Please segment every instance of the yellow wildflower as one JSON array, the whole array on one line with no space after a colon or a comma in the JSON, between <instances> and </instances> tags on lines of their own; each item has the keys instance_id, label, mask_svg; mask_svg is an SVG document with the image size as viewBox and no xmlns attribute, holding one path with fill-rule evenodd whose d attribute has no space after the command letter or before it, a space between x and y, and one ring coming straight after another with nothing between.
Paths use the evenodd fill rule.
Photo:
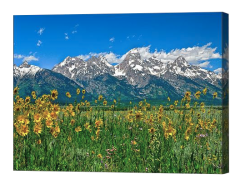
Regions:
<instances>
[{"instance_id":1,"label":"yellow wildflower","mask_svg":"<svg viewBox=\"0 0 250 189\"><path fill-rule=\"evenodd\" d=\"M81 127L79 126L75 128L75 131L78 132L82 131Z\"/></svg>"}]
</instances>

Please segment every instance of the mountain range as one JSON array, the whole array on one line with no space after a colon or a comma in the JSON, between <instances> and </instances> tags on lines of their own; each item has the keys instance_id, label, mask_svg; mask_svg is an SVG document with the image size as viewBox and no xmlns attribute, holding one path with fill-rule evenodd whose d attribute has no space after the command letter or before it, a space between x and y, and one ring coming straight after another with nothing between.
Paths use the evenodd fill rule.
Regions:
<instances>
[{"instance_id":1,"label":"mountain range","mask_svg":"<svg viewBox=\"0 0 250 189\"><path fill-rule=\"evenodd\" d=\"M126 53L126 55L122 62L114 66L110 64L104 56L92 57L87 60L83 60L78 57L67 57L60 63L54 66L52 70L45 69L29 64L25 62L19 66L14 65L13 78L14 76L14 86L19 86L21 95L30 95L31 91L35 90L39 96L44 93L50 93L50 90L56 88L59 93L59 101L66 101L65 93L68 91L74 94L77 88L86 88L86 99L94 101L100 93L108 100L118 99L122 101L138 100L147 99L157 101L161 101L169 97L172 99L181 99L185 91L190 91L193 93L199 90L208 89L207 101L211 100L213 92L217 92L221 97L222 89L222 75L213 72L194 65L190 65L182 55L172 62L165 63L153 56L148 59L143 60L137 49L135 48Z\"/></svg>"}]
</instances>

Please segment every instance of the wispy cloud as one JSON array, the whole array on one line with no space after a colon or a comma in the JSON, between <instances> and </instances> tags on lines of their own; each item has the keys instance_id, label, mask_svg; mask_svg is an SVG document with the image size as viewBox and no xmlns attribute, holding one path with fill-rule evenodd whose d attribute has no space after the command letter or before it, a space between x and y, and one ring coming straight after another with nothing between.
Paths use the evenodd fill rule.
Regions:
<instances>
[{"instance_id":1,"label":"wispy cloud","mask_svg":"<svg viewBox=\"0 0 250 189\"><path fill-rule=\"evenodd\" d=\"M68 33L65 33L65 39L68 40L69 38Z\"/></svg>"},{"instance_id":2,"label":"wispy cloud","mask_svg":"<svg viewBox=\"0 0 250 189\"><path fill-rule=\"evenodd\" d=\"M90 52L89 54L90 56L94 56L98 57L99 56L103 56L107 54L106 52L96 53L94 52Z\"/></svg>"},{"instance_id":3,"label":"wispy cloud","mask_svg":"<svg viewBox=\"0 0 250 189\"><path fill-rule=\"evenodd\" d=\"M34 61L38 61L39 60L36 56L35 58L35 54L26 56L24 55L18 54L14 54L14 58L17 59L24 59L21 61L28 61L26 62Z\"/></svg>"},{"instance_id":4,"label":"wispy cloud","mask_svg":"<svg viewBox=\"0 0 250 189\"><path fill-rule=\"evenodd\" d=\"M79 24L76 24L74 27L72 32L70 33L74 34L77 33L77 29L79 26Z\"/></svg>"},{"instance_id":5,"label":"wispy cloud","mask_svg":"<svg viewBox=\"0 0 250 189\"><path fill-rule=\"evenodd\" d=\"M37 46L41 46L42 42L43 41L38 40L37 45Z\"/></svg>"},{"instance_id":6,"label":"wispy cloud","mask_svg":"<svg viewBox=\"0 0 250 189\"><path fill-rule=\"evenodd\" d=\"M130 39L135 37L137 35L130 35L126 37L128 38L126 39Z\"/></svg>"},{"instance_id":7,"label":"wispy cloud","mask_svg":"<svg viewBox=\"0 0 250 189\"><path fill-rule=\"evenodd\" d=\"M115 40L115 38L113 37L109 39L110 42L114 42Z\"/></svg>"},{"instance_id":8,"label":"wispy cloud","mask_svg":"<svg viewBox=\"0 0 250 189\"><path fill-rule=\"evenodd\" d=\"M37 33L41 35L42 35L43 31L44 33L45 28L40 28L38 32Z\"/></svg>"}]
</instances>

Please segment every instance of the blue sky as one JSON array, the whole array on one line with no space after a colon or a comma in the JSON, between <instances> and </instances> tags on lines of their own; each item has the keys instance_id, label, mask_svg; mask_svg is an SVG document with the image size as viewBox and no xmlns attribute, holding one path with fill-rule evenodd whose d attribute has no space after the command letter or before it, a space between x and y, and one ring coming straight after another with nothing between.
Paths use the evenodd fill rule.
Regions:
<instances>
[{"instance_id":1,"label":"blue sky","mask_svg":"<svg viewBox=\"0 0 250 189\"><path fill-rule=\"evenodd\" d=\"M177 56L182 55L192 64L199 65L210 70L214 70L221 67L221 57L223 52L221 42L222 38L221 33L221 13L185 13L173 14L116 14L82 15L54 15L20 16L14 16L14 63L20 65L24 60L28 60L31 64L50 69L68 56L79 56L86 60L91 55L104 55L110 63L118 63L122 61L123 55L133 48L139 48L143 58L147 58L154 54L166 62L171 61Z\"/></svg>"}]
</instances>

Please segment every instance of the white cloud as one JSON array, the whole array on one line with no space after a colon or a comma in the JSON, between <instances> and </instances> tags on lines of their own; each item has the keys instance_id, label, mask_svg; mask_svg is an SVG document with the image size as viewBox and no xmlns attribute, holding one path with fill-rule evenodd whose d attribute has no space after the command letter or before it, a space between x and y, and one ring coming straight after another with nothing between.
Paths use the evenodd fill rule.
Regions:
<instances>
[{"instance_id":1,"label":"white cloud","mask_svg":"<svg viewBox=\"0 0 250 189\"><path fill-rule=\"evenodd\" d=\"M216 52L216 48L211 48L211 43L209 43L203 46L197 46L179 49L174 49L169 52L168 53L163 50L159 51L155 50L156 51L152 53L148 50L150 50L150 46L146 47L143 47L138 49L142 57L142 59L146 59L152 56L154 56L159 59L163 62L165 63L169 62L173 62L175 60L180 56L183 56L190 64L197 65L202 64L199 66L208 66L209 64L207 60L221 58L220 54ZM202 63L201 64L202 61L206 61Z\"/></svg>"},{"instance_id":2,"label":"white cloud","mask_svg":"<svg viewBox=\"0 0 250 189\"><path fill-rule=\"evenodd\" d=\"M90 58L90 55L78 55L77 57L83 60L86 60Z\"/></svg>"},{"instance_id":3,"label":"white cloud","mask_svg":"<svg viewBox=\"0 0 250 189\"><path fill-rule=\"evenodd\" d=\"M17 59L24 59L21 61L28 61L26 62L34 61L38 61L39 59L37 57L36 58L34 54L32 55L27 56L19 54L14 54L14 58Z\"/></svg>"},{"instance_id":4,"label":"white cloud","mask_svg":"<svg viewBox=\"0 0 250 189\"><path fill-rule=\"evenodd\" d=\"M164 63L172 62L178 58L179 56L183 56L190 64L194 65L198 65L202 67L209 67L211 68L210 62L207 60L221 58L220 54L216 52L216 48L211 48L211 43L209 43L203 46L197 46L179 49L174 49L169 52L167 52L163 50L158 51L156 50L153 52L150 51L150 44L149 46L137 48L141 56L141 59L147 59L153 56L154 56L160 60ZM123 61L123 60L126 56L128 52L126 54L120 55L115 54L112 52L103 52L99 53L89 53L90 56L96 56L103 55L111 64L114 63L119 63Z\"/></svg>"},{"instance_id":5,"label":"white cloud","mask_svg":"<svg viewBox=\"0 0 250 189\"><path fill-rule=\"evenodd\" d=\"M213 71L218 74L218 73L222 73L222 68L218 68Z\"/></svg>"},{"instance_id":6,"label":"white cloud","mask_svg":"<svg viewBox=\"0 0 250 189\"><path fill-rule=\"evenodd\" d=\"M120 58L118 58L120 57L112 52L105 54L104 56L107 60L109 63L119 63L123 60Z\"/></svg>"},{"instance_id":7,"label":"white cloud","mask_svg":"<svg viewBox=\"0 0 250 189\"><path fill-rule=\"evenodd\" d=\"M30 55L32 56L28 56L24 57L23 61L28 61L26 62L34 61L38 61L39 59L34 56Z\"/></svg>"},{"instance_id":8,"label":"white cloud","mask_svg":"<svg viewBox=\"0 0 250 189\"><path fill-rule=\"evenodd\" d=\"M14 54L14 58L16 59L20 59L24 58L24 55L18 54Z\"/></svg>"},{"instance_id":9,"label":"white cloud","mask_svg":"<svg viewBox=\"0 0 250 189\"><path fill-rule=\"evenodd\" d=\"M115 40L115 38L113 37L109 39L110 42L114 42Z\"/></svg>"},{"instance_id":10,"label":"white cloud","mask_svg":"<svg viewBox=\"0 0 250 189\"><path fill-rule=\"evenodd\" d=\"M209 43L203 46L197 46L179 49L176 49L172 50L168 53L162 50L163 51L156 51L152 54L155 56L160 59L164 62L168 62L168 61L172 62L173 61L180 56L182 56L191 64L197 65L198 64L202 61L205 61L210 59L214 59L221 58L221 56L220 54L215 52L216 50L216 48L211 48L211 43Z\"/></svg>"},{"instance_id":11,"label":"white cloud","mask_svg":"<svg viewBox=\"0 0 250 189\"><path fill-rule=\"evenodd\" d=\"M197 65L203 68L205 68L209 66L210 67L212 66L208 65L211 63L208 61L206 61Z\"/></svg>"},{"instance_id":12,"label":"white cloud","mask_svg":"<svg viewBox=\"0 0 250 189\"><path fill-rule=\"evenodd\" d=\"M42 42L43 41L38 40L37 45L37 46L41 46Z\"/></svg>"},{"instance_id":13,"label":"white cloud","mask_svg":"<svg viewBox=\"0 0 250 189\"><path fill-rule=\"evenodd\" d=\"M120 55L117 55L112 52L106 53L108 52L97 53L91 52L91 53L84 55L79 55L76 57L83 59L81 60L86 60L90 58L92 56L96 56L96 57L100 56L104 56L106 58L109 63L120 63L123 59L118 56Z\"/></svg>"},{"instance_id":14,"label":"white cloud","mask_svg":"<svg viewBox=\"0 0 250 189\"><path fill-rule=\"evenodd\" d=\"M150 50L150 46L145 47L137 48L139 53L140 53L142 59L147 59L153 56L154 54L155 53L151 53Z\"/></svg>"},{"instance_id":15,"label":"white cloud","mask_svg":"<svg viewBox=\"0 0 250 189\"><path fill-rule=\"evenodd\" d=\"M77 30L73 30L75 31L72 31L72 35L73 34L77 33Z\"/></svg>"},{"instance_id":16,"label":"white cloud","mask_svg":"<svg viewBox=\"0 0 250 189\"><path fill-rule=\"evenodd\" d=\"M38 32L37 33L41 35L42 35L43 31L44 33L45 28L40 28Z\"/></svg>"}]
</instances>

